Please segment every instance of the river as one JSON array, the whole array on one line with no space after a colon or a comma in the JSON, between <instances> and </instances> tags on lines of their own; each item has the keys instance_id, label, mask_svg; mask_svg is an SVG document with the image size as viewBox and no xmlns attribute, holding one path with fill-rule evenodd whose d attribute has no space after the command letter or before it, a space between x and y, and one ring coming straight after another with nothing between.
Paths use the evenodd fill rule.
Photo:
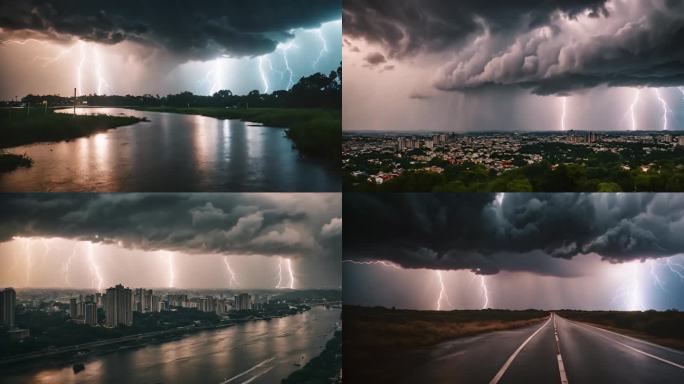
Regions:
<instances>
[{"instance_id":1,"label":"river","mask_svg":"<svg viewBox=\"0 0 684 384\"><path fill-rule=\"evenodd\" d=\"M100 113L112 115L121 114L146 118L150 121L117 128L67 142L42 143L10 148L6 152L29 155L34 161L33 166L0 175L0 191L32 192L57 191L145 192L165 191L182 192L335 192L341 189L340 172L316 160L303 158L293 146L292 141L286 137L284 129L268 127L237 120L221 120L205 116L141 111L117 108L78 108L77 113Z\"/></svg>"},{"instance_id":2,"label":"river","mask_svg":"<svg viewBox=\"0 0 684 384\"><path fill-rule=\"evenodd\" d=\"M323 307L314 307L311 311L268 321L253 321L222 329L201 332L189 335L177 340L148 345L142 348L115 352L95 357L85 363L85 369L77 374L73 373L72 367L34 369L24 366L12 371L0 371L3 383L11 384L28 383L178 383L277 383L299 368L295 363L303 365L322 351L327 341L332 337L336 324L340 319L341 309L327 309Z\"/></svg>"}]
</instances>

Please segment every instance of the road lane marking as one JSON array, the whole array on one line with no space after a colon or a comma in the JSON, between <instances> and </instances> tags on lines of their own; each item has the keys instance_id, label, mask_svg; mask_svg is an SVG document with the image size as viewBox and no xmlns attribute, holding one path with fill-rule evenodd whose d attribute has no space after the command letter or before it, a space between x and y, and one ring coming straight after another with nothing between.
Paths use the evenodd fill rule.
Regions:
<instances>
[{"instance_id":1,"label":"road lane marking","mask_svg":"<svg viewBox=\"0 0 684 384\"><path fill-rule=\"evenodd\" d=\"M553 320L554 333L556 344L557 356L557 360L559 369L560 377L561 384L569 384L567 377L561 353L558 333L556 325L556 317L555 312L552 316Z\"/></svg>"},{"instance_id":2,"label":"road lane marking","mask_svg":"<svg viewBox=\"0 0 684 384\"><path fill-rule=\"evenodd\" d=\"M535 336L552 320L550 316L549 319L522 343L507 360L494 377L488 384L497 384L501 379L510 365L520 352L531 340Z\"/></svg>"},{"instance_id":3,"label":"road lane marking","mask_svg":"<svg viewBox=\"0 0 684 384\"><path fill-rule=\"evenodd\" d=\"M678 354L684 354L684 352L677 350L664 346L643 340L625 335L615 332L583 322L577 322L586 326L602 331L618 336L634 341L646 344L655 347L671 352Z\"/></svg>"},{"instance_id":4,"label":"road lane marking","mask_svg":"<svg viewBox=\"0 0 684 384\"><path fill-rule=\"evenodd\" d=\"M631 346L610 338L600 333L590 329L593 333L601 337L620 345L625 347L633 351L654 359L681 369L684 369L684 365L682 365L649 353L638 349ZM585 324L576 322L574 322L580 326ZM597 327L589 326L595 328Z\"/></svg>"}]
</instances>

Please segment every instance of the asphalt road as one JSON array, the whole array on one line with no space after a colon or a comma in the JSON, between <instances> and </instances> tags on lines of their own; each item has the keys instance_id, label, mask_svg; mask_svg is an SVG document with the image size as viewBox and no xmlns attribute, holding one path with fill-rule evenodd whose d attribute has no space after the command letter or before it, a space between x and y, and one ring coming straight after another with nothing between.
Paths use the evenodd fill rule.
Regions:
<instances>
[{"instance_id":1,"label":"asphalt road","mask_svg":"<svg viewBox=\"0 0 684 384\"><path fill-rule=\"evenodd\" d=\"M567 320L553 314L546 321L525 328L490 333L443 343L429 352L429 362L411 368L410 375L405 376L405 383L482 383L499 384L522 383L559 383L563 384L590 383L656 383L660 384L684 383L684 353L585 324Z\"/></svg>"}]
</instances>

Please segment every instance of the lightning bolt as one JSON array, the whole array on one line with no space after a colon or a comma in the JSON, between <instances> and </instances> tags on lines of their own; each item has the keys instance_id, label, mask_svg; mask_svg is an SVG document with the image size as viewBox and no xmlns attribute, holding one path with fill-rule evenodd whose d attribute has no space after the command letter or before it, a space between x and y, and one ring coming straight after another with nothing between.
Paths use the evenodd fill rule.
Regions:
<instances>
[{"instance_id":1,"label":"lightning bolt","mask_svg":"<svg viewBox=\"0 0 684 384\"><path fill-rule=\"evenodd\" d=\"M275 288L278 289L284 288L280 285L282 285L282 258L279 258L278 271L278 281Z\"/></svg>"},{"instance_id":2,"label":"lightning bolt","mask_svg":"<svg viewBox=\"0 0 684 384\"><path fill-rule=\"evenodd\" d=\"M281 53L286 70L289 75L288 84L286 89L290 89L293 84L293 72L289 64L288 55L288 51L292 48L297 46L291 41L285 44L281 43L276 47Z\"/></svg>"},{"instance_id":3,"label":"lightning bolt","mask_svg":"<svg viewBox=\"0 0 684 384\"><path fill-rule=\"evenodd\" d=\"M362 265L379 265L396 269L402 269L399 265L388 261L380 260L364 261L346 260L342 260L343 263L348 263Z\"/></svg>"},{"instance_id":4,"label":"lightning bolt","mask_svg":"<svg viewBox=\"0 0 684 384\"><path fill-rule=\"evenodd\" d=\"M656 97L661 104L661 105L663 109L663 130L668 130L668 114L670 111L669 106L662 96L659 89L655 88L657 89L654 89Z\"/></svg>"},{"instance_id":5,"label":"lightning bolt","mask_svg":"<svg viewBox=\"0 0 684 384\"><path fill-rule=\"evenodd\" d=\"M264 57L260 56L258 59L258 67L263 85L264 85L264 89L263 93L268 94L269 88L269 83L266 75L263 68Z\"/></svg>"},{"instance_id":6,"label":"lightning bolt","mask_svg":"<svg viewBox=\"0 0 684 384\"><path fill-rule=\"evenodd\" d=\"M315 30L314 31L318 37L321 42L321 49L319 52L319 54L313 63L313 67L315 70L317 66L320 61L328 51L327 43L322 33L322 32L321 28Z\"/></svg>"},{"instance_id":7,"label":"lightning bolt","mask_svg":"<svg viewBox=\"0 0 684 384\"><path fill-rule=\"evenodd\" d=\"M93 273L96 283L97 291L102 291L103 287L103 279L99 267L95 260L94 249L94 245L90 240L87 244L87 255L88 261L90 265L91 271Z\"/></svg>"},{"instance_id":8,"label":"lightning bolt","mask_svg":"<svg viewBox=\"0 0 684 384\"><path fill-rule=\"evenodd\" d=\"M562 97L562 105L561 124L561 130L564 131L566 130L566 122L567 102L567 97Z\"/></svg>"},{"instance_id":9,"label":"lightning bolt","mask_svg":"<svg viewBox=\"0 0 684 384\"><path fill-rule=\"evenodd\" d=\"M480 275L480 284L482 291L482 292L484 299L484 303L482 307L482 309L487 309L488 307L489 301L488 286L487 288L485 277L482 275Z\"/></svg>"},{"instance_id":10,"label":"lightning bolt","mask_svg":"<svg viewBox=\"0 0 684 384\"><path fill-rule=\"evenodd\" d=\"M240 284L237 280L236 276L229 263L227 255L226 257L225 255L223 261L227 271L229 278L229 288L231 289Z\"/></svg>"},{"instance_id":11,"label":"lightning bolt","mask_svg":"<svg viewBox=\"0 0 684 384\"><path fill-rule=\"evenodd\" d=\"M284 288L294 289L294 274L292 269L291 260L287 259L279 258L278 271L278 282L276 285L276 289L286 289ZM285 261L286 266L288 270L289 280L289 285L284 285L283 280L283 261Z\"/></svg>"},{"instance_id":12,"label":"lightning bolt","mask_svg":"<svg viewBox=\"0 0 684 384\"><path fill-rule=\"evenodd\" d=\"M222 64L221 59L216 59L213 64L213 68L207 75L208 78L213 76L212 85L209 91L209 95L213 95L215 93L219 91L223 88L223 68Z\"/></svg>"},{"instance_id":13,"label":"lightning bolt","mask_svg":"<svg viewBox=\"0 0 684 384\"><path fill-rule=\"evenodd\" d=\"M441 311L442 309L442 301L446 301L446 303L450 306L452 306L447 295L442 275L441 271L437 270L439 271L435 271L437 276L438 281L440 286L440 290L438 298L436 304L436 310Z\"/></svg>"},{"instance_id":14,"label":"lightning bolt","mask_svg":"<svg viewBox=\"0 0 684 384\"><path fill-rule=\"evenodd\" d=\"M98 47L93 47L96 64L97 88L97 95L103 95L106 88L110 87L103 74L102 69L102 63L100 55L100 51Z\"/></svg>"},{"instance_id":15,"label":"lightning bolt","mask_svg":"<svg viewBox=\"0 0 684 384\"><path fill-rule=\"evenodd\" d=\"M291 259L287 259L287 265L290 282L289 289L294 289L295 279L294 280L294 275L291 263Z\"/></svg>"},{"instance_id":16,"label":"lightning bolt","mask_svg":"<svg viewBox=\"0 0 684 384\"><path fill-rule=\"evenodd\" d=\"M31 270L33 262L33 257L31 249L31 242L30 238L21 239L23 240L23 245L24 251L27 257L27 264L25 278L26 282L25 285L26 287L30 287Z\"/></svg>"},{"instance_id":17,"label":"lightning bolt","mask_svg":"<svg viewBox=\"0 0 684 384\"><path fill-rule=\"evenodd\" d=\"M637 126L636 115L635 110L640 98L641 93L642 89L637 89L635 93L635 96L630 106L630 113L632 124L632 131L637 131L638 127Z\"/></svg>"},{"instance_id":18,"label":"lightning bolt","mask_svg":"<svg viewBox=\"0 0 684 384\"><path fill-rule=\"evenodd\" d=\"M72 261L77 252L77 248L78 242L73 245L72 251L67 260L64 266L63 271L65 282L67 286L72 287L73 287L73 285L69 278L69 277Z\"/></svg>"},{"instance_id":19,"label":"lightning bolt","mask_svg":"<svg viewBox=\"0 0 684 384\"><path fill-rule=\"evenodd\" d=\"M175 277L174 258L174 254L171 252L167 252L167 258L169 277L168 284L168 288L173 288L175 283Z\"/></svg>"},{"instance_id":20,"label":"lightning bolt","mask_svg":"<svg viewBox=\"0 0 684 384\"><path fill-rule=\"evenodd\" d=\"M76 72L77 80L77 92L80 97L83 93L82 86L82 71L86 56L85 48L85 44L81 41L79 44L80 55L80 59L79 63L77 67L77 74Z\"/></svg>"}]
</instances>

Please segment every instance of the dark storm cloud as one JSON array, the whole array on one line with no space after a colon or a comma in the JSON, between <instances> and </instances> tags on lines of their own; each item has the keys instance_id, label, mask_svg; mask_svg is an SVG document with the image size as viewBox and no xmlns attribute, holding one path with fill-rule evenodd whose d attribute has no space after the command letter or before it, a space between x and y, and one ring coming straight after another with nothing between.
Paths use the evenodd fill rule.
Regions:
<instances>
[{"instance_id":1,"label":"dark storm cloud","mask_svg":"<svg viewBox=\"0 0 684 384\"><path fill-rule=\"evenodd\" d=\"M339 257L341 242L340 194L293 195L277 194L270 196L254 194L6 194L0 198L0 209L3 219L0 225L0 241L6 241L14 237L57 237L111 243L119 243L128 248L148 250L166 250L193 253L250 254L311 258Z\"/></svg>"},{"instance_id":2,"label":"dark storm cloud","mask_svg":"<svg viewBox=\"0 0 684 384\"><path fill-rule=\"evenodd\" d=\"M382 44L392 56L404 56L425 53L453 53L454 58L440 68L434 81L437 88L446 91L476 89L491 86L518 86L531 89L535 94L560 94L575 90L600 86L676 86L684 84L684 2L668 0L637 0L626 2L609 0L593 1L469 1L449 2L404 0L397 6L382 2L350 1L344 8L345 34ZM579 14L599 22L577 26ZM557 10L565 13L571 20L560 16Z\"/></svg>"},{"instance_id":3,"label":"dark storm cloud","mask_svg":"<svg viewBox=\"0 0 684 384\"><path fill-rule=\"evenodd\" d=\"M72 1L27 0L23 1L4 1L0 3L0 27L3 31L3 38L13 37L64 40L75 38L107 44L114 44L127 40L153 47L162 48L183 59L210 59L223 55L236 56L256 56L272 52L278 43L291 37L290 30L297 28L316 28L323 22L339 19L341 10L340 0L228 0L168 1L164 0Z\"/></svg>"},{"instance_id":4,"label":"dark storm cloud","mask_svg":"<svg viewBox=\"0 0 684 384\"><path fill-rule=\"evenodd\" d=\"M388 194L381 196L366 194L345 194L343 203L345 222L344 247L345 259L361 261L376 260L387 260L408 268L453 269L469 269L484 274L493 274L501 270L524 271L546 274L563 275L554 259L569 259L581 254L597 254L610 263L670 256L684 252L684 197L674 194L506 194L501 207L493 194Z\"/></svg>"},{"instance_id":5,"label":"dark storm cloud","mask_svg":"<svg viewBox=\"0 0 684 384\"><path fill-rule=\"evenodd\" d=\"M369 65L374 66L381 64L388 62L387 61L384 55L378 52L374 52L367 54L364 58L364 59Z\"/></svg>"},{"instance_id":6,"label":"dark storm cloud","mask_svg":"<svg viewBox=\"0 0 684 384\"><path fill-rule=\"evenodd\" d=\"M344 34L356 38L360 37L372 42L379 43L387 48L390 56L401 56L429 51L438 51L458 45L474 33L483 32L484 25L479 20L483 20L487 27L495 31L518 29L521 25L528 28L548 22L552 14L559 9L572 15L587 10L592 10L598 14L607 12L602 7L606 0L496 0L492 1L472 0L447 1L439 0L345 0L343 6Z\"/></svg>"}]
</instances>

